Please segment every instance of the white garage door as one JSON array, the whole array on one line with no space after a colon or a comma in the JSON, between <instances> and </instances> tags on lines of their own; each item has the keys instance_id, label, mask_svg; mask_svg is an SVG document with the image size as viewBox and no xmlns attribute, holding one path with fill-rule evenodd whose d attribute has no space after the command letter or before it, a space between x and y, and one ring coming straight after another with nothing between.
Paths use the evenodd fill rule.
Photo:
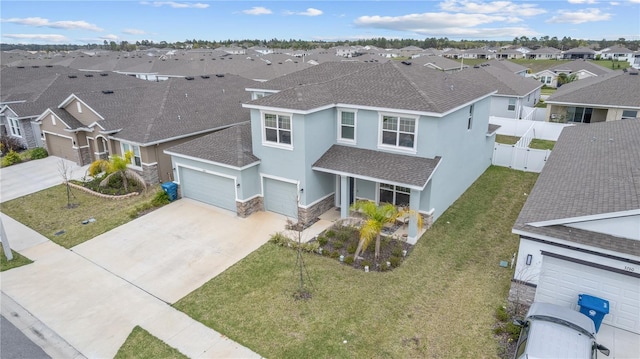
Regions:
<instances>
[{"instance_id":1,"label":"white garage door","mask_svg":"<svg viewBox=\"0 0 640 359\"><path fill-rule=\"evenodd\" d=\"M604 318L603 323L640 334L640 278L630 276L584 265L544 255L539 283L536 291L535 300L569 306L577 309L578 294L586 294L609 300L610 312Z\"/></svg>"},{"instance_id":2,"label":"white garage door","mask_svg":"<svg viewBox=\"0 0 640 359\"><path fill-rule=\"evenodd\" d=\"M268 178L264 178L264 202L265 210L282 214L290 218L297 219L297 214L298 210L297 203L297 188L296 184L276 180Z\"/></svg>"},{"instance_id":3,"label":"white garage door","mask_svg":"<svg viewBox=\"0 0 640 359\"><path fill-rule=\"evenodd\" d=\"M235 191L234 183L233 179L227 178L196 170L180 167L180 184L183 197L193 199L219 207L236 212Z\"/></svg>"}]
</instances>

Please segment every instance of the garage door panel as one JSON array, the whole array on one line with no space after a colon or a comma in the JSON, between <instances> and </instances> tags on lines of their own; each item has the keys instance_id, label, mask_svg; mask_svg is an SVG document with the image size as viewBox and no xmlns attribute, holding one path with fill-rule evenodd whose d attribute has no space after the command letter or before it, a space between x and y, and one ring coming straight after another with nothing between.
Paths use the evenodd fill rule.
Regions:
<instances>
[{"instance_id":1,"label":"garage door panel","mask_svg":"<svg viewBox=\"0 0 640 359\"><path fill-rule=\"evenodd\" d=\"M577 302L579 294L588 294L608 300L610 305L610 313L604 317L603 323L640 334L640 278L629 276L552 257L545 256L543 260L539 283L536 292L535 300L562 305L578 309Z\"/></svg>"},{"instance_id":2,"label":"garage door panel","mask_svg":"<svg viewBox=\"0 0 640 359\"><path fill-rule=\"evenodd\" d=\"M60 157L71 161L76 162L76 156L72 141L70 138L62 137L47 133L45 138L49 155Z\"/></svg>"},{"instance_id":3,"label":"garage door panel","mask_svg":"<svg viewBox=\"0 0 640 359\"><path fill-rule=\"evenodd\" d=\"M232 211L236 211L235 191L234 180L229 178L214 175L206 172L185 168L180 168L180 177L182 196L186 198L190 198L196 200Z\"/></svg>"},{"instance_id":4,"label":"garage door panel","mask_svg":"<svg viewBox=\"0 0 640 359\"><path fill-rule=\"evenodd\" d=\"M297 213L298 209L297 204L297 185L292 183L276 180L269 178L264 178L264 202L265 210L279 213L291 218L297 219Z\"/></svg>"}]
</instances>

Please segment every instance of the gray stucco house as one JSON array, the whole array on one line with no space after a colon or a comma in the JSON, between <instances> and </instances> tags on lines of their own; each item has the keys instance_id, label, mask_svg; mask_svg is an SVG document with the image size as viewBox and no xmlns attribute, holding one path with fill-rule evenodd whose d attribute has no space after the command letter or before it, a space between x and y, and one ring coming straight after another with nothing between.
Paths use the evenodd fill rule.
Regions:
<instances>
[{"instance_id":1,"label":"gray stucco house","mask_svg":"<svg viewBox=\"0 0 640 359\"><path fill-rule=\"evenodd\" d=\"M340 207L342 217L347 217L349 205L357 199L385 202L419 211L431 224L490 166L496 128L488 124L492 90L470 82L463 76L390 61L384 64L326 63L247 88L254 99L241 105L251 111L251 125L236 126L166 150L172 158L175 180L180 185L182 195L213 204L245 216L259 210L274 211L303 223L309 223L332 207ZM409 224L409 242L417 240L417 224L413 220Z\"/></svg>"}]
</instances>

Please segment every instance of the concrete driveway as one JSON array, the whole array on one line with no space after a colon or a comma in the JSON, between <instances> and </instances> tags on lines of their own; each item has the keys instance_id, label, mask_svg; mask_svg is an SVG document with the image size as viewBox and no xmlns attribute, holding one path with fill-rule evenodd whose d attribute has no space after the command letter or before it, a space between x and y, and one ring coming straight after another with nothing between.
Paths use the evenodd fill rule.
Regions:
<instances>
[{"instance_id":1,"label":"concrete driveway","mask_svg":"<svg viewBox=\"0 0 640 359\"><path fill-rule=\"evenodd\" d=\"M15 243L20 253L32 259L34 263L1 273L2 292L56 333L84 356L90 358L104 358L113 357L135 325L139 325L171 346L192 358L260 357L254 353L173 308L169 305L203 284L266 242L271 234L284 228L286 220L283 216L264 212L257 213L246 219L237 218L231 213L195 201L181 199L69 250L63 248L43 238L28 228L2 215L8 237Z\"/></svg>"},{"instance_id":2,"label":"concrete driveway","mask_svg":"<svg viewBox=\"0 0 640 359\"><path fill-rule=\"evenodd\" d=\"M72 179L79 179L85 175L88 166L80 167L76 164L70 161L54 156L50 156L42 159L25 162L0 169L0 202L5 202L28 194L37 192L62 183L63 181L61 174L61 163L64 163Z\"/></svg>"}]
</instances>

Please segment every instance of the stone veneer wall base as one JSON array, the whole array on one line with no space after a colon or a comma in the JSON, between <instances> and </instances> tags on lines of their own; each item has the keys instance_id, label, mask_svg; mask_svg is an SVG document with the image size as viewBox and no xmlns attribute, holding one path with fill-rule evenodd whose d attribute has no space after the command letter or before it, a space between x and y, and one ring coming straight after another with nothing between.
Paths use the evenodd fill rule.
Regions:
<instances>
[{"instance_id":1,"label":"stone veneer wall base","mask_svg":"<svg viewBox=\"0 0 640 359\"><path fill-rule=\"evenodd\" d=\"M237 216L245 218L254 213L260 211L264 211L263 197L259 196L244 202L236 201Z\"/></svg>"},{"instance_id":2,"label":"stone veneer wall base","mask_svg":"<svg viewBox=\"0 0 640 359\"><path fill-rule=\"evenodd\" d=\"M307 208L298 207L298 223L302 223L303 225L307 225L312 223L323 213L334 207L335 200L333 194L328 197L313 205Z\"/></svg>"}]
</instances>

